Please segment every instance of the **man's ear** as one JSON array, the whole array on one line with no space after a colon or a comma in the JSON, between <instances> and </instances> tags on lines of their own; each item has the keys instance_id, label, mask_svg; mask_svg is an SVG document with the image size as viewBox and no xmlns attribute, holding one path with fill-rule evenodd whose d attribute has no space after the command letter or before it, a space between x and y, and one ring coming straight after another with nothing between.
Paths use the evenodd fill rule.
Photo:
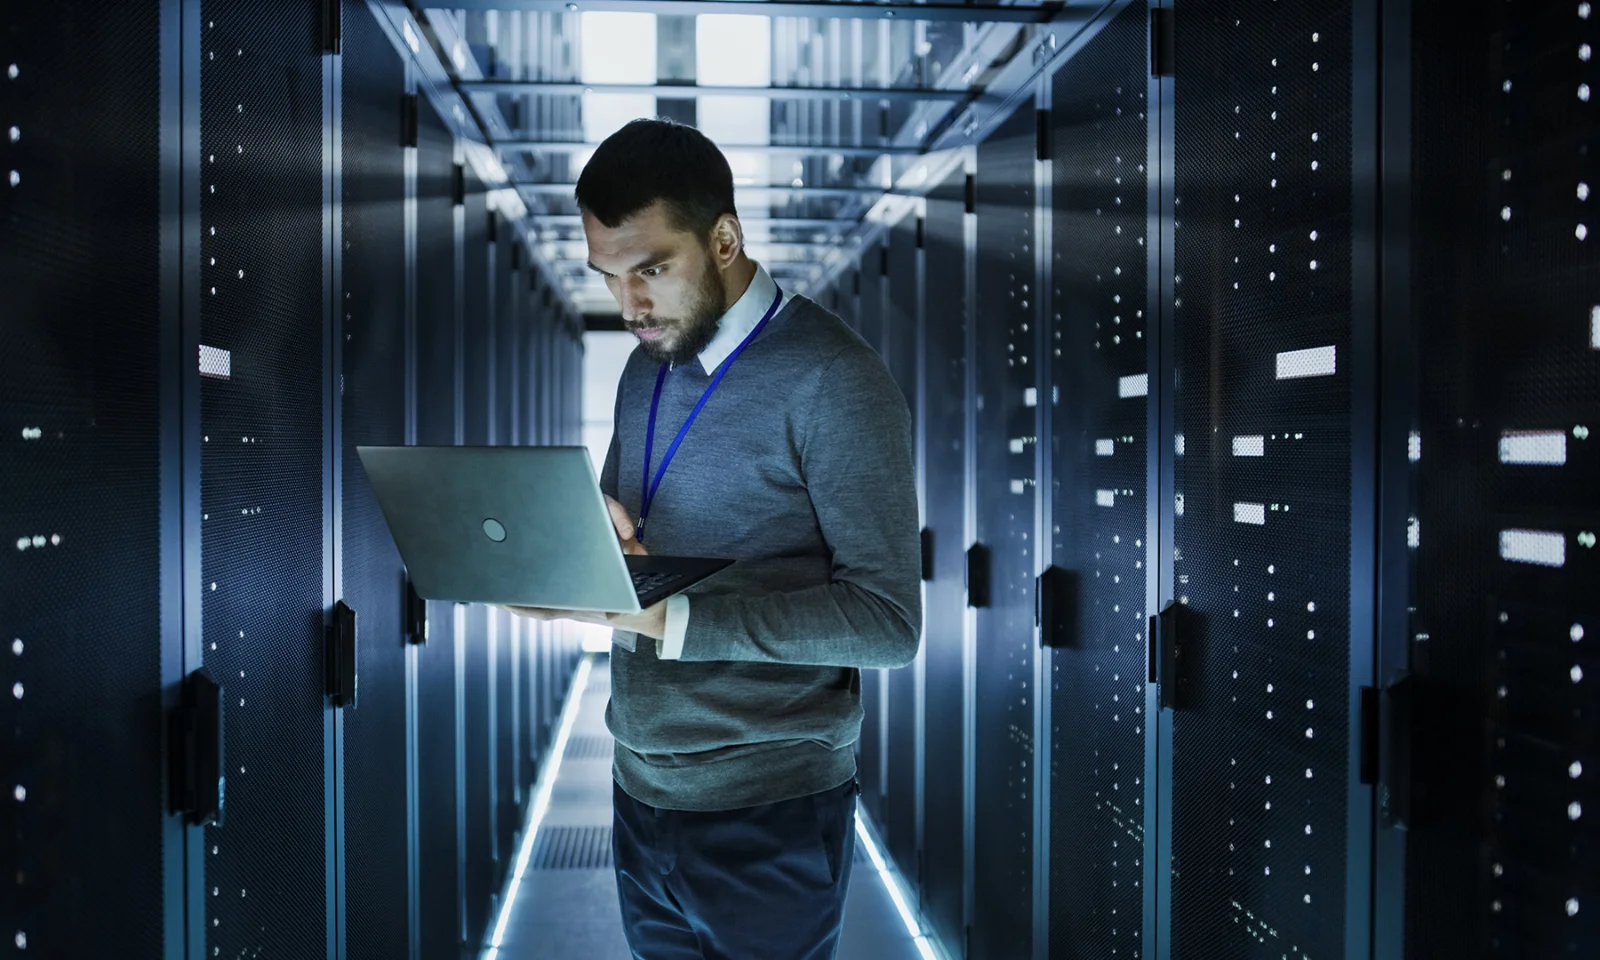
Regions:
<instances>
[{"instance_id":1,"label":"man's ear","mask_svg":"<svg viewBox=\"0 0 1600 960\"><path fill-rule=\"evenodd\" d=\"M712 229L711 240L711 248L714 259L719 269L729 269L743 251L744 243L741 224L733 214L723 214Z\"/></svg>"}]
</instances>

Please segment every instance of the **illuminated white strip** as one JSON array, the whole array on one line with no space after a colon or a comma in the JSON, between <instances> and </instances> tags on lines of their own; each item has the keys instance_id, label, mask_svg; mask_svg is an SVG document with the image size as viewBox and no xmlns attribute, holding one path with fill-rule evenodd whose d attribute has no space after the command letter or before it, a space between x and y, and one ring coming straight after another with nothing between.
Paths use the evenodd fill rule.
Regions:
<instances>
[{"instance_id":1,"label":"illuminated white strip","mask_svg":"<svg viewBox=\"0 0 1600 960\"><path fill-rule=\"evenodd\" d=\"M1021 479L1015 479L1010 482L1011 492L1015 495L1025 495L1027 488L1026 481Z\"/></svg>"},{"instance_id":2,"label":"illuminated white strip","mask_svg":"<svg viewBox=\"0 0 1600 960\"><path fill-rule=\"evenodd\" d=\"M1115 452L1115 442L1111 439L1101 439L1096 441L1096 452L1098 456L1113 456Z\"/></svg>"},{"instance_id":3,"label":"illuminated white strip","mask_svg":"<svg viewBox=\"0 0 1600 960\"><path fill-rule=\"evenodd\" d=\"M1265 436L1238 436L1233 439L1233 456L1244 456L1261 457L1265 455Z\"/></svg>"},{"instance_id":4,"label":"illuminated white strip","mask_svg":"<svg viewBox=\"0 0 1600 960\"><path fill-rule=\"evenodd\" d=\"M1336 346L1329 346L1303 350L1286 352L1277 354L1277 379L1281 380L1333 375L1336 371Z\"/></svg>"},{"instance_id":5,"label":"illuminated white strip","mask_svg":"<svg viewBox=\"0 0 1600 960\"><path fill-rule=\"evenodd\" d=\"M1420 519L1413 517L1408 520L1407 542L1409 548L1416 548L1420 547Z\"/></svg>"},{"instance_id":6,"label":"illuminated white strip","mask_svg":"<svg viewBox=\"0 0 1600 960\"><path fill-rule=\"evenodd\" d=\"M1600 306L1594 306L1591 311L1591 349L1600 350Z\"/></svg>"},{"instance_id":7,"label":"illuminated white strip","mask_svg":"<svg viewBox=\"0 0 1600 960\"><path fill-rule=\"evenodd\" d=\"M580 663L574 678L571 693L563 710L550 758L536 787L535 798L523 839L491 939L491 947L484 960L496 960L515 901L540 827L549 807L553 788L559 773L565 749L577 717L584 690L592 669L593 659L586 656Z\"/></svg>"},{"instance_id":8,"label":"illuminated white strip","mask_svg":"<svg viewBox=\"0 0 1600 960\"><path fill-rule=\"evenodd\" d=\"M1265 525L1265 509L1264 504L1244 503L1234 504L1235 522L1257 525Z\"/></svg>"},{"instance_id":9,"label":"illuminated white strip","mask_svg":"<svg viewBox=\"0 0 1600 960\"><path fill-rule=\"evenodd\" d=\"M1408 457L1410 461L1414 463L1420 461L1422 452L1422 441L1420 432L1414 431L1410 433L1408 441Z\"/></svg>"},{"instance_id":10,"label":"illuminated white strip","mask_svg":"<svg viewBox=\"0 0 1600 960\"><path fill-rule=\"evenodd\" d=\"M1025 389L1024 396L1024 401L1025 407L1032 408L1037 405L1037 388L1030 387Z\"/></svg>"},{"instance_id":11,"label":"illuminated white strip","mask_svg":"<svg viewBox=\"0 0 1600 960\"><path fill-rule=\"evenodd\" d=\"M1122 377L1119 382L1119 394L1121 398L1143 397L1148 395L1148 374Z\"/></svg>"},{"instance_id":12,"label":"illuminated white strip","mask_svg":"<svg viewBox=\"0 0 1600 960\"><path fill-rule=\"evenodd\" d=\"M420 41L408 18L403 23L403 33L405 42L414 54L420 53Z\"/></svg>"},{"instance_id":13,"label":"illuminated white strip","mask_svg":"<svg viewBox=\"0 0 1600 960\"><path fill-rule=\"evenodd\" d=\"M1500 462L1508 464L1564 465L1567 460L1566 434L1560 431L1507 431L1502 433L1499 448Z\"/></svg>"},{"instance_id":14,"label":"illuminated white strip","mask_svg":"<svg viewBox=\"0 0 1600 960\"><path fill-rule=\"evenodd\" d=\"M923 960L937 960L928 936L922 932L913 913L908 906L909 899L901 889L899 883L880 852L858 809L856 820L858 838L865 847L870 858Z\"/></svg>"},{"instance_id":15,"label":"illuminated white strip","mask_svg":"<svg viewBox=\"0 0 1600 960\"><path fill-rule=\"evenodd\" d=\"M201 376L222 379L231 379L231 352L204 345L199 345L199 371Z\"/></svg>"},{"instance_id":16,"label":"illuminated white strip","mask_svg":"<svg viewBox=\"0 0 1600 960\"><path fill-rule=\"evenodd\" d=\"M1097 490L1096 497L1097 505L1105 507L1115 507L1116 503L1116 495L1114 490Z\"/></svg>"},{"instance_id":17,"label":"illuminated white strip","mask_svg":"<svg viewBox=\"0 0 1600 960\"><path fill-rule=\"evenodd\" d=\"M1010 452L1013 454L1021 454L1025 452L1025 441L1020 438L1013 438L1010 442Z\"/></svg>"},{"instance_id":18,"label":"illuminated white strip","mask_svg":"<svg viewBox=\"0 0 1600 960\"><path fill-rule=\"evenodd\" d=\"M1502 558L1511 561L1558 568L1565 565L1565 536L1560 533L1514 529L1502 531L1500 537L1500 551Z\"/></svg>"},{"instance_id":19,"label":"illuminated white strip","mask_svg":"<svg viewBox=\"0 0 1600 960\"><path fill-rule=\"evenodd\" d=\"M1185 434L1180 433L1175 436L1175 447L1176 455L1183 456L1186 451L1186 438Z\"/></svg>"}]
</instances>

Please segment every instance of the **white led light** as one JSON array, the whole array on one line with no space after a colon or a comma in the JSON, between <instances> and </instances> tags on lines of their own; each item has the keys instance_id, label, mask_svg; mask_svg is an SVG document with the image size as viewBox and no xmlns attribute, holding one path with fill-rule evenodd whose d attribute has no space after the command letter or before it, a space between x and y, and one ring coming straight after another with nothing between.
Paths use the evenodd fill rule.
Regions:
<instances>
[{"instance_id":1,"label":"white led light","mask_svg":"<svg viewBox=\"0 0 1600 960\"><path fill-rule=\"evenodd\" d=\"M1545 465L1564 465L1567 459L1566 435L1564 431L1504 431L1500 440L1499 451L1500 462L1506 464Z\"/></svg>"},{"instance_id":2,"label":"white led light","mask_svg":"<svg viewBox=\"0 0 1600 960\"><path fill-rule=\"evenodd\" d=\"M1578 92L1578 96L1581 101L1588 102L1591 97L1591 89L1587 83L1579 84Z\"/></svg>"},{"instance_id":3,"label":"white led light","mask_svg":"<svg viewBox=\"0 0 1600 960\"><path fill-rule=\"evenodd\" d=\"M1113 456L1115 452L1115 444L1113 439L1100 439L1096 441L1096 456Z\"/></svg>"},{"instance_id":4,"label":"white led light","mask_svg":"<svg viewBox=\"0 0 1600 960\"><path fill-rule=\"evenodd\" d=\"M1600 306L1594 306L1591 311L1591 335L1590 345L1592 349L1600 350Z\"/></svg>"},{"instance_id":5,"label":"white led light","mask_svg":"<svg viewBox=\"0 0 1600 960\"><path fill-rule=\"evenodd\" d=\"M1245 503L1234 503L1234 516L1235 522L1256 525L1265 525L1266 509L1264 504Z\"/></svg>"},{"instance_id":6,"label":"white led light","mask_svg":"<svg viewBox=\"0 0 1600 960\"><path fill-rule=\"evenodd\" d=\"M1420 432L1414 431L1410 433L1408 441L1408 459L1413 463L1421 461L1422 445Z\"/></svg>"},{"instance_id":7,"label":"white led light","mask_svg":"<svg viewBox=\"0 0 1600 960\"><path fill-rule=\"evenodd\" d=\"M856 826L858 839L864 846L883 884L923 960L937 960L928 937L922 932L908 903L909 899L900 888L899 884L873 839L859 810L856 816Z\"/></svg>"},{"instance_id":8,"label":"white led light","mask_svg":"<svg viewBox=\"0 0 1600 960\"><path fill-rule=\"evenodd\" d=\"M1509 561L1558 568L1565 565L1565 534L1554 532L1512 529L1500 533L1500 553L1502 558Z\"/></svg>"},{"instance_id":9,"label":"white led light","mask_svg":"<svg viewBox=\"0 0 1600 960\"><path fill-rule=\"evenodd\" d=\"M1116 495L1114 490L1103 490L1097 490L1096 497L1096 504L1103 507L1114 507L1116 504Z\"/></svg>"},{"instance_id":10,"label":"white led light","mask_svg":"<svg viewBox=\"0 0 1600 960\"><path fill-rule=\"evenodd\" d=\"M506 928L541 825L550 805L551 796L566 748L592 668L593 660L586 656L580 663L573 681L571 693L563 711L549 762L537 786L528 823L492 936L490 956L495 956L503 943Z\"/></svg>"},{"instance_id":11,"label":"white led light","mask_svg":"<svg viewBox=\"0 0 1600 960\"><path fill-rule=\"evenodd\" d=\"M1148 395L1148 374L1121 377L1119 381L1119 397L1124 398L1144 397Z\"/></svg>"},{"instance_id":12,"label":"white led light","mask_svg":"<svg viewBox=\"0 0 1600 960\"><path fill-rule=\"evenodd\" d=\"M1233 438L1233 455L1237 457L1264 457L1265 436L1255 435L1253 436L1237 436Z\"/></svg>"},{"instance_id":13,"label":"white led light","mask_svg":"<svg viewBox=\"0 0 1600 960\"><path fill-rule=\"evenodd\" d=\"M1304 378L1333 375L1336 371L1337 346L1327 346L1303 350L1278 353L1276 359L1276 375L1279 380Z\"/></svg>"}]
</instances>

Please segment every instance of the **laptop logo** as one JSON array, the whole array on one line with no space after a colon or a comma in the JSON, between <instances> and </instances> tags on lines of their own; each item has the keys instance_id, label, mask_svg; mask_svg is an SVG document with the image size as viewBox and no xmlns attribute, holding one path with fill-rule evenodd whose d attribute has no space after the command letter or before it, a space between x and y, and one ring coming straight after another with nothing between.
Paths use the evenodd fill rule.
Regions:
<instances>
[{"instance_id":1,"label":"laptop logo","mask_svg":"<svg viewBox=\"0 0 1600 960\"><path fill-rule=\"evenodd\" d=\"M483 529L485 533L492 541L499 542L505 541L507 533L503 525L495 519L490 518L483 521Z\"/></svg>"}]
</instances>

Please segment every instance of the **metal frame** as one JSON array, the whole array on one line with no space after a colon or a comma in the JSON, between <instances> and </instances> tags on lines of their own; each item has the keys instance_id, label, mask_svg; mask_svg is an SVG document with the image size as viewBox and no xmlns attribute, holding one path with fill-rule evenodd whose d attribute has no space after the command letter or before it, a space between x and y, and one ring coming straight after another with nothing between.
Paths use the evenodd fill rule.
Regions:
<instances>
[{"instance_id":1,"label":"metal frame","mask_svg":"<svg viewBox=\"0 0 1600 960\"><path fill-rule=\"evenodd\" d=\"M965 958L975 914L976 780L977 610L966 604L963 610L963 836L963 921L966 941L960 950ZM976 349L977 219L975 212L968 210L963 215L965 335L964 340L965 389L968 400L964 405L964 521L963 554L977 541L976 453L977 411L973 402L977 389ZM976 176L976 144L962 148L963 170L968 177Z\"/></svg>"},{"instance_id":2,"label":"metal frame","mask_svg":"<svg viewBox=\"0 0 1600 960\"><path fill-rule=\"evenodd\" d=\"M1053 307L1053 158L1040 159L1036 148L1034 164L1034 308L1033 319L1036 392L1034 462L1035 525L1033 543L1035 582L1053 564L1054 476L1052 451L1054 366L1051 360L1050 318ZM1037 621L1033 631L1033 775L1034 783L1032 951L1033 960L1050 960L1050 868L1052 789L1053 650L1043 645L1043 631ZM1048 112L1053 108L1054 69L1038 74L1033 91L1036 110Z\"/></svg>"},{"instance_id":3,"label":"metal frame","mask_svg":"<svg viewBox=\"0 0 1600 960\"><path fill-rule=\"evenodd\" d=\"M1413 476L1406 444L1412 422L1418 360L1411 305L1412 205L1412 0L1387 0L1382 6L1380 32L1378 107L1380 116L1378 170L1382 191L1377 200L1381 248L1377 308L1381 321L1376 348L1379 352L1377 451L1377 596L1374 679L1379 690L1400 672L1410 668L1409 616L1411 556L1403 541L1391 532L1406 529ZM1406 938L1407 854L1406 833L1373 823L1372 928L1371 957L1396 959L1404 955ZM1380 713L1379 760L1393 755L1388 716ZM1385 790L1383 765L1380 761L1378 792ZM1380 694L1380 711L1388 708Z\"/></svg>"},{"instance_id":4,"label":"metal frame","mask_svg":"<svg viewBox=\"0 0 1600 960\"><path fill-rule=\"evenodd\" d=\"M342 476L343 472L343 313L338 302L342 296L342 55L326 51L321 54L323 118L322 129L322 228L324 368L322 377L324 429L324 609L331 622L334 605L344 597L342 528L343 512ZM328 838L328 955L331 960L344 960L346 953L346 920L344 748L345 720L343 709L330 705L324 708L326 827ZM342 17L343 0L330 0L334 5L333 16Z\"/></svg>"},{"instance_id":5,"label":"metal frame","mask_svg":"<svg viewBox=\"0 0 1600 960\"><path fill-rule=\"evenodd\" d=\"M526 95L579 95L591 93L648 95L673 99L687 99L705 96L734 97L759 97L777 100L841 100L871 102L882 101L904 102L913 101L959 102L982 95L982 90L923 88L867 88L833 87L676 85L534 81L483 80L462 82L457 85L461 92L471 95L521 94Z\"/></svg>"},{"instance_id":6,"label":"metal frame","mask_svg":"<svg viewBox=\"0 0 1600 960\"><path fill-rule=\"evenodd\" d=\"M597 12L626 12L668 15L730 14L829 20L874 19L977 23L1045 23L1079 18L1078 11L1057 0L1037 6L971 6L954 3L888 3L818 2L814 0L743 2L727 0L523 0L457 0L452 9L472 11L513 11L558 13Z\"/></svg>"},{"instance_id":7,"label":"metal frame","mask_svg":"<svg viewBox=\"0 0 1600 960\"><path fill-rule=\"evenodd\" d=\"M420 672L419 647L408 643L405 653L408 873L408 902L409 960L420 960L421 941L420 858L421 837L420 816L419 701ZM417 314L418 184L419 150L407 145L404 149L404 263L405 445L416 445L418 441L418 318ZM418 83L417 69L413 59L403 56L405 93L416 95Z\"/></svg>"},{"instance_id":8,"label":"metal frame","mask_svg":"<svg viewBox=\"0 0 1600 960\"><path fill-rule=\"evenodd\" d=\"M880 196L894 191L888 187L858 186L796 186L785 184L753 185L741 185L735 184L735 193L783 193L814 197L835 196L839 197ZM553 195L569 199L573 197L576 187L576 183L547 183L518 182L511 185L520 193L542 196Z\"/></svg>"},{"instance_id":9,"label":"metal frame","mask_svg":"<svg viewBox=\"0 0 1600 960\"><path fill-rule=\"evenodd\" d=\"M827 155L872 159L882 156L919 156L927 151L914 147L805 144L724 144L718 146L725 152L753 153L767 156L804 154ZM496 141L495 148L503 150L518 150L543 153L577 153L597 149L601 144L587 141L527 138Z\"/></svg>"},{"instance_id":10,"label":"metal frame","mask_svg":"<svg viewBox=\"0 0 1600 960\"><path fill-rule=\"evenodd\" d=\"M201 602L200 378L188 358L197 357L200 340L200 194L199 82L201 18L198 0L163 0L160 9L160 309L159 456L161 517L160 528L160 701L163 715L178 706L181 681L202 663ZM205 943L204 831L167 812L169 784L163 781L161 825L164 902L163 955L168 960L201 960ZM172 744L163 743L163 769Z\"/></svg>"},{"instance_id":11,"label":"metal frame","mask_svg":"<svg viewBox=\"0 0 1600 960\"><path fill-rule=\"evenodd\" d=\"M1147 412L1147 481L1154 493L1147 504L1147 616L1156 613L1176 598L1174 561L1176 400L1173 390L1175 366L1175 174L1172 151L1175 142L1174 77L1151 77L1148 86L1149 123L1148 170L1149 233L1156 248L1149 257L1148 292L1152 332L1147 349L1151 374ZM1143 942L1145 956L1151 960L1170 960L1172 795L1172 778L1163 775L1163 759L1172 755L1173 740L1171 718L1162 714L1157 684L1145 685L1146 785ZM1150 0L1150 9L1173 10L1173 0Z\"/></svg>"}]
</instances>

